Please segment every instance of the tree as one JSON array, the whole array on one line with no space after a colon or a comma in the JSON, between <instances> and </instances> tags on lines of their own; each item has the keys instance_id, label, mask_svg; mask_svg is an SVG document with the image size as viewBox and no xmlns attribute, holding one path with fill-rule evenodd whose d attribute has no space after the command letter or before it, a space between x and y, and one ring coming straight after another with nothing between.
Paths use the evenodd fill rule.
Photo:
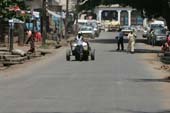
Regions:
<instances>
[{"instance_id":1,"label":"tree","mask_svg":"<svg viewBox=\"0 0 170 113\"><path fill-rule=\"evenodd\" d=\"M94 8L99 5L104 5L119 4L123 6L130 6L137 9L138 10L143 11L141 12L145 11L146 13L142 15L145 17L151 18L154 17L159 17L161 16L165 18L167 22L168 27L170 30L170 8L168 4L168 0L88 0L88 1L83 4L84 5L78 5L80 6L76 9L79 11L86 10L90 10Z\"/></svg>"},{"instance_id":2,"label":"tree","mask_svg":"<svg viewBox=\"0 0 170 113\"><path fill-rule=\"evenodd\" d=\"M8 25L8 20L13 18L17 18L21 20L26 20L26 18L30 17L27 15L23 15L21 14L21 10L25 10L29 7L26 7L25 2L25 0L0 0L0 11L1 21L1 25L0 32L2 33L0 39L1 37L0 41L3 42L4 40L4 36L6 32L8 32L8 29L7 31L6 26ZM22 32L18 33L19 41L20 43L24 43L19 40L23 40L24 37L23 36L24 33L25 32L21 33ZM23 30L21 23L20 25L17 25L17 29L20 31L24 31Z\"/></svg>"},{"instance_id":3,"label":"tree","mask_svg":"<svg viewBox=\"0 0 170 113\"><path fill-rule=\"evenodd\" d=\"M0 15L3 19L3 20L7 21L12 18L14 17L17 18L23 19L23 16L17 15L17 13L16 13L19 9L24 10L25 10L29 7L26 7L25 2L25 0L1 0L0 3ZM13 10L10 9L14 8L13 9Z\"/></svg>"}]
</instances>

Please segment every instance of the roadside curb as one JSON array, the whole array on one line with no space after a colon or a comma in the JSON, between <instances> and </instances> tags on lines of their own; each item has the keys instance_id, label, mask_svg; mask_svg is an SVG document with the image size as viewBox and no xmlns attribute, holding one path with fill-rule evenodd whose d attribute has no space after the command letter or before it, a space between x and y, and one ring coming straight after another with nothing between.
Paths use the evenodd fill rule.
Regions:
<instances>
[{"instance_id":1,"label":"roadside curb","mask_svg":"<svg viewBox=\"0 0 170 113\"><path fill-rule=\"evenodd\" d=\"M74 39L74 36L72 36L67 39L62 39L59 44L54 44L56 45L51 46L48 48L36 48L36 52L31 54L27 54L27 55L23 57L19 55L18 54L16 59L15 57L16 56L9 52L7 53L9 54L6 53L7 49L5 49L1 48L0 51L1 54L0 55L1 60L0 61L1 66L0 67L0 71L7 70L8 70L10 66L14 65L23 64L28 61L33 62L36 59L34 58L42 57L41 61L42 60L44 59L42 58L48 54L50 55L51 54L55 54L56 51L54 51L63 47L67 47L68 46L68 42L69 42ZM3 59L7 57L3 55L8 55L9 57L7 60ZM27 51L21 48L20 49L25 51ZM14 59L13 57L14 55ZM33 61L31 61L32 59Z\"/></svg>"}]
</instances>

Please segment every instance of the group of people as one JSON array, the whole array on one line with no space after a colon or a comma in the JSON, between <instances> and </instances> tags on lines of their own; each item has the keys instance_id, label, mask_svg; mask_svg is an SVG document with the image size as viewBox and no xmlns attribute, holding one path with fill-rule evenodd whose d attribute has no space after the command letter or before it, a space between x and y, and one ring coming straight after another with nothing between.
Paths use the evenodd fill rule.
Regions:
<instances>
[{"instance_id":1,"label":"group of people","mask_svg":"<svg viewBox=\"0 0 170 113\"><path fill-rule=\"evenodd\" d=\"M35 52L35 45L34 43L36 38L34 37L39 37L36 39L40 39L38 40L42 39L40 38L41 36L35 33L30 30L26 30L27 39L26 44L30 43L30 50L29 48L28 52L33 52L31 53ZM127 37L128 39L128 41L127 52L134 53L135 51L135 45L136 37L137 37L135 32L134 30L130 32ZM118 36L116 37L117 41L117 51L121 50L124 51L124 35L121 29L120 28ZM168 34L167 37L166 42L162 45L161 49L162 47L162 51L170 51L170 34ZM82 36L82 34L80 31L75 39L78 45L82 45L82 44L84 40ZM149 34L153 35L154 35L154 34L153 30L149 31L152 32ZM56 35L55 38L57 38L56 40L58 40L58 37ZM153 42L152 44L154 45L154 41L151 42Z\"/></svg>"},{"instance_id":2,"label":"group of people","mask_svg":"<svg viewBox=\"0 0 170 113\"><path fill-rule=\"evenodd\" d=\"M131 31L128 35L128 37L127 35L128 41L127 52L134 53L135 51L135 41L137 36L136 35L135 31ZM118 51L120 50L120 46L122 51L124 51L124 35L122 31L121 30L120 28L119 35L116 37L117 41L117 51ZM161 46L161 50L164 52L166 51L170 51L170 34L168 34L166 38L166 39L165 43ZM155 38L154 34L154 30L152 28L150 31L150 35L151 45L153 46L155 45L155 41L154 36Z\"/></svg>"},{"instance_id":3,"label":"group of people","mask_svg":"<svg viewBox=\"0 0 170 113\"><path fill-rule=\"evenodd\" d=\"M134 30L130 32L127 37L128 37L128 41L127 52L134 53L135 51L135 40L137 36L136 35ZM123 50L124 52L124 35L122 31L121 32L121 28L119 31L119 35L116 37L117 41L117 51L119 51L120 49L120 45L121 47L122 52Z\"/></svg>"},{"instance_id":4,"label":"group of people","mask_svg":"<svg viewBox=\"0 0 170 113\"><path fill-rule=\"evenodd\" d=\"M137 35L136 37L135 31L131 31L128 35L128 42L127 51L131 53L134 53L135 51L135 42ZM118 52L121 48L122 51L124 51L124 35L122 31L121 30L120 28L119 35L116 37L117 41L117 50ZM80 32L78 32L78 34L75 39L75 41L78 45L82 45L82 44L84 41L87 42L88 45L88 42L84 40L83 36L82 38L82 33Z\"/></svg>"}]
</instances>

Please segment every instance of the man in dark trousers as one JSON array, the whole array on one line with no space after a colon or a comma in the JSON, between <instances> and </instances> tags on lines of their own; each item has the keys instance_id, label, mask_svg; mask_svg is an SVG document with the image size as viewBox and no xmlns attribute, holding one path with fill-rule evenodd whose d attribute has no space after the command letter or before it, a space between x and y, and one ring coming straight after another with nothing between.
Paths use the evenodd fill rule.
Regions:
<instances>
[{"instance_id":1,"label":"man in dark trousers","mask_svg":"<svg viewBox=\"0 0 170 113\"><path fill-rule=\"evenodd\" d=\"M34 32L33 32L30 30L26 30L27 39L26 44L30 43L30 49L27 51L33 53L35 52L35 46L34 42L35 42L34 36Z\"/></svg>"},{"instance_id":2,"label":"man in dark trousers","mask_svg":"<svg viewBox=\"0 0 170 113\"><path fill-rule=\"evenodd\" d=\"M120 46L121 44L121 49L123 52L124 50L124 37L123 33L121 29L119 29L119 33L117 37L116 36L117 42L117 51L119 51L120 50Z\"/></svg>"}]
</instances>

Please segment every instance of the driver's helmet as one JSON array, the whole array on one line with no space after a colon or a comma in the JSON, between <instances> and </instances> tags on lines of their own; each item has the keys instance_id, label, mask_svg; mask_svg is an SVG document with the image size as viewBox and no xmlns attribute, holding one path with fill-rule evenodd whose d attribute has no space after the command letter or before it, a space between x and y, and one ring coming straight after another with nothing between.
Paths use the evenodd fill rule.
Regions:
<instances>
[{"instance_id":1,"label":"driver's helmet","mask_svg":"<svg viewBox=\"0 0 170 113\"><path fill-rule=\"evenodd\" d=\"M82 32L78 32L78 38L82 37Z\"/></svg>"}]
</instances>

